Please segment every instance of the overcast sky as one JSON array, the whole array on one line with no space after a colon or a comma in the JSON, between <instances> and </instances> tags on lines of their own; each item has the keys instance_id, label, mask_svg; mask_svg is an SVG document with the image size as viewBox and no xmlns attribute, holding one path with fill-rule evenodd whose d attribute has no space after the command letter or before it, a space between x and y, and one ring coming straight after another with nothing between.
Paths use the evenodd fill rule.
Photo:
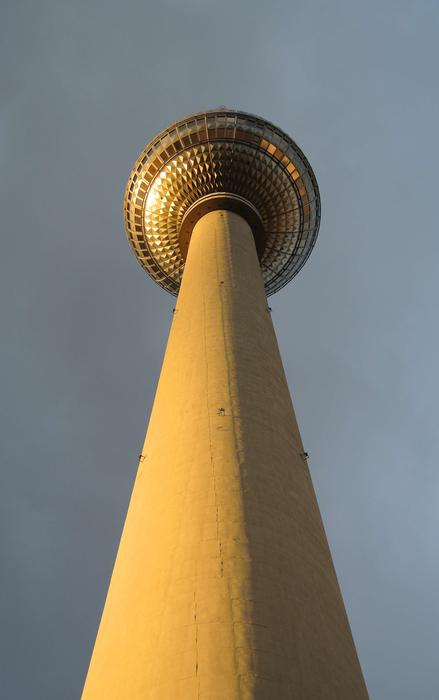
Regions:
<instances>
[{"instance_id":1,"label":"overcast sky","mask_svg":"<svg viewBox=\"0 0 439 700\"><path fill-rule=\"evenodd\" d=\"M435 700L439 697L438 412L437 362L438 352L438 125L439 3L435 0L283 0L160 0L8 0L2 12L1 169L2 226L1 497L0 694L4 700L77 700L80 695L126 511L175 301L152 282L138 265L125 239L121 216L124 185L138 153L155 133L185 114L223 104L261 115L287 131L305 151L316 174L322 195L322 226L315 250L297 278L269 301L323 517L371 700Z\"/></svg>"}]
</instances>

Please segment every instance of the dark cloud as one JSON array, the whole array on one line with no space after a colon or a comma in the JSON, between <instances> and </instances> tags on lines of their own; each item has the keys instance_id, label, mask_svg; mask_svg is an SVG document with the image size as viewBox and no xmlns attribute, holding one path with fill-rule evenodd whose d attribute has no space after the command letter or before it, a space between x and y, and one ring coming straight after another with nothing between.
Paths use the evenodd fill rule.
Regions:
<instances>
[{"instance_id":1,"label":"dark cloud","mask_svg":"<svg viewBox=\"0 0 439 700\"><path fill-rule=\"evenodd\" d=\"M323 202L322 230L316 249L300 276L272 300L275 323L322 511L367 683L373 700L433 700L439 696L436 651L439 575L437 548L438 439L436 398L437 318L437 227L435 219L438 99L435 91L439 10L435 2L248 2L146 2L26 0L8 5L3 20L3 79L0 133L3 240L1 309L3 316L2 370L2 498L1 695L8 700L75 700L80 694L126 509L170 323L173 300L148 280L133 258L124 237L121 216L122 190L137 153L156 132L185 113L224 104L261 114L289 132L305 150L318 176Z\"/></svg>"}]
</instances>

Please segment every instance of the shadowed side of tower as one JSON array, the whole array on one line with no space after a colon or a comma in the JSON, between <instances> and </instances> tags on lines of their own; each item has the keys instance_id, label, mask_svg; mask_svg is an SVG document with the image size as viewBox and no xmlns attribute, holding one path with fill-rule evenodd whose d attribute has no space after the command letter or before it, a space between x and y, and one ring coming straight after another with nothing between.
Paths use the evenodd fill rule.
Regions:
<instances>
[{"instance_id":1,"label":"shadowed side of tower","mask_svg":"<svg viewBox=\"0 0 439 700\"><path fill-rule=\"evenodd\" d=\"M248 224L237 213L221 210L206 214L195 224L144 448L82 700L338 700L364 700L367 695L309 475L270 316L253 235Z\"/></svg>"}]
</instances>

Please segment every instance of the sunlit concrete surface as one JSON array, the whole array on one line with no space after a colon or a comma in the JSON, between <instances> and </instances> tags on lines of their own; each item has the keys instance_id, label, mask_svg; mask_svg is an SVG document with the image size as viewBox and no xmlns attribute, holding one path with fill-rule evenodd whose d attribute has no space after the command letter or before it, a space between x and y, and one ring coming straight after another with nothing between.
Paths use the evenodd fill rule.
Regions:
<instances>
[{"instance_id":1,"label":"sunlit concrete surface","mask_svg":"<svg viewBox=\"0 0 439 700\"><path fill-rule=\"evenodd\" d=\"M366 700L367 694L318 509L274 333L252 232L248 224L238 214L220 209L204 215L194 227L163 366L124 530L83 694L85 700Z\"/></svg>"}]
</instances>

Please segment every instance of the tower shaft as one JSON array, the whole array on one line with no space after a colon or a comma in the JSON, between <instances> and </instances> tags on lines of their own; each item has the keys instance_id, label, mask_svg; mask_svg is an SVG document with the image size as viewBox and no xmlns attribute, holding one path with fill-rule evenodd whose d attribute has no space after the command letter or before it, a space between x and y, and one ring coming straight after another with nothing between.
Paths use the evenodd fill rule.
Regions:
<instances>
[{"instance_id":1,"label":"tower shaft","mask_svg":"<svg viewBox=\"0 0 439 700\"><path fill-rule=\"evenodd\" d=\"M238 214L214 210L200 219L194 228L148 431L83 695L83 700L354 700L368 699L313 490L271 320L252 233L247 223Z\"/></svg>"}]
</instances>

